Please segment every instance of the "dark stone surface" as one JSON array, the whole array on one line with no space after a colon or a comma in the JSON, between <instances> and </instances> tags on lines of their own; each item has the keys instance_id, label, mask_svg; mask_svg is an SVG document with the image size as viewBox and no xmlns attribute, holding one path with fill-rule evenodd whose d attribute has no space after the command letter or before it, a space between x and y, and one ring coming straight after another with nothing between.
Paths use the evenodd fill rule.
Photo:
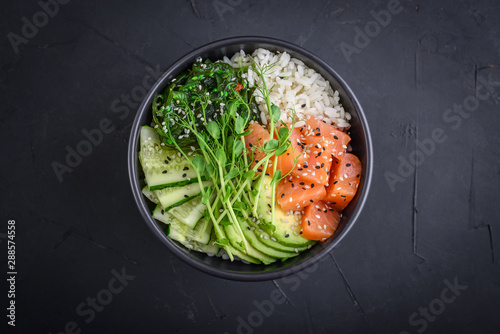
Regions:
<instances>
[{"instance_id":1,"label":"dark stone surface","mask_svg":"<svg viewBox=\"0 0 500 334\"><path fill-rule=\"evenodd\" d=\"M4 314L1 333L80 333L203 333L333 333L498 333L500 326L500 213L499 208L500 170L500 66L500 3L496 1L401 1L402 12L390 16L390 23L376 31L371 12L386 9L389 1L315 1L299 2L216 0L218 1L68 2L15 52L7 36L11 32L22 36L23 16L30 21L41 8L36 2L5 2L2 17L0 146L1 150L2 275L7 276L7 220L16 220L16 328L10 327ZM133 201L127 176L126 151L135 102L115 114L112 104L123 107L122 94L137 94L149 67L164 69L185 53L212 40L239 35L261 35L279 38L301 45L327 61L344 77L363 105L371 128L375 152L374 178L370 198L358 222L332 255L310 271L280 280L257 283L226 282L194 270L169 253L144 224ZM60 182L51 167L54 160L64 164L67 146L75 149L85 137L81 131L98 128L102 119L109 118L115 128ZM442 129L445 141L434 146L392 189L386 179L388 171L397 176L401 158L408 161L417 148L416 140L427 143L436 129ZM356 28L363 29L368 24L374 36L347 59L340 48L342 42L355 46ZM105 290L110 282L118 288L121 284L111 279L123 270L133 277L121 291L109 296ZM92 317L88 306L77 307L95 296L113 299ZM267 314L255 305L270 300L270 296L286 299ZM2 310L8 306L7 286L2 278ZM447 285L468 286L454 295ZM447 109L464 105L463 116ZM428 307L439 315L423 315ZM491 91L483 86L489 80Z\"/></svg>"}]
</instances>

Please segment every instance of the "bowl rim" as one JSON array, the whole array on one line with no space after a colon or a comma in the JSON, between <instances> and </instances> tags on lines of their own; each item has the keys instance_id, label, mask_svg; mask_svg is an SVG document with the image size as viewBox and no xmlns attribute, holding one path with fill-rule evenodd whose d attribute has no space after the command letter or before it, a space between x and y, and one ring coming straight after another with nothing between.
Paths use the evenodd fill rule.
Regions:
<instances>
[{"instance_id":1,"label":"bowl rim","mask_svg":"<svg viewBox=\"0 0 500 334\"><path fill-rule=\"evenodd\" d=\"M131 128L127 156L129 178L134 198L141 214L148 226L153 232L172 253L191 266L203 272L220 278L241 281L263 281L282 278L298 272L318 262L335 248L351 229L358 218L366 202L370 190L373 170L373 151L371 135L365 114L357 98L345 81L331 66L314 54L307 50L292 43L278 39L261 36L239 36L222 39L205 44L189 52L169 65L148 91L138 108ZM157 90L164 82L173 70L183 63L200 55L215 49L244 43L264 43L291 50L304 56L331 74L343 88L352 102L358 114L358 118L364 131L364 144L366 148L366 160L364 185L356 206L346 225L339 235L328 245L316 255L294 266L287 268L281 268L271 272L253 273L241 273L221 270L202 262L198 261L179 249L165 234L155 222L145 202L139 185L137 165L138 153L139 130L142 125L140 121L143 114L149 110L148 106Z\"/></svg>"}]
</instances>

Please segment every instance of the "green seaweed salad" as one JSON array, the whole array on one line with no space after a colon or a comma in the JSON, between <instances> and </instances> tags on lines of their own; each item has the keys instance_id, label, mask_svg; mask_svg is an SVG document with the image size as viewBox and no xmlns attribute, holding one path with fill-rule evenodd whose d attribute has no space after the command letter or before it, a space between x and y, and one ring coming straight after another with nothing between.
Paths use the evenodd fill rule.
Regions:
<instances>
[{"instance_id":1,"label":"green seaweed salad","mask_svg":"<svg viewBox=\"0 0 500 334\"><path fill-rule=\"evenodd\" d=\"M166 89L152 100L152 124L141 128L141 150L139 154L147 185L143 189L144 195L157 204L152 216L165 223L169 237L192 249L210 254L217 254L222 247L232 261L235 256L248 262L267 264L295 256L315 242L305 239L296 233L290 237L294 227L283 226L285 218L275 219L275 211L281 209L275 205L275 185L285 177L276 167L275 158L286 151L291 145L289 127L279 121L281 114L280 109L271 103L264 76L271 71L274 64L259 66L254 60L250 66L243 66L240 58L238 69L221 61L212 62L208 59L203 61L199 57L190 68L173 79ZM248 128L251 122L261 122L255 95L263 98L269 111L267 128L272 129L270 139L260 148L266 155L254 164L254 149L245 145L245 136L249 134ZM260 80L251 88L246 78L249 71L253 71ZM272 179L259 171L266 170L270 163L273 169ZM287 238L281 238L277 231L283 234Z\"/></svg>"}]
</instances>

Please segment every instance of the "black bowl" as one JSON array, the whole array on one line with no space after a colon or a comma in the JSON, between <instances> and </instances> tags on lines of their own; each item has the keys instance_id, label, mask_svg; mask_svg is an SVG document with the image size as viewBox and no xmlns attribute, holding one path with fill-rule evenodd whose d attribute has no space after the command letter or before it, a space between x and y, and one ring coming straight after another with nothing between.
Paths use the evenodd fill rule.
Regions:
<instances>
[{"instance_id":1,"label":"black bowl","mask_svg":"<svg viewBox=\"0 0 500 334\"><path fill-rule=\"evenodd\" d=\"M187 54L169 67L153 86L140 106L132 126L128 152L128 163L130 180L134 197L139 209L147 224L169 250L190 265L209 274L223 278L242 281L260 281L281 278L297 272L310 266L318 261L335 247L347 233L356 221L366 200L370 185L373 163L373 150L368 125L360 105L352 91L340 76L327 64L316 56L300 47L284 41L265 37L236 37L213 42L199 48ZM151 213L155 206L141 194L141 190L144 185L144 176L138 160L140 126L150 124L152 119L151 103L155 95L163 90L171 80L187 68L199 57L215 60L221 59L226 55L230 57L242 48L248 54L259 48L263 48L273 51L285 51L319 73L330 82L333 89L338 90L344 109L352 115L350 132L352 151L360 160L363 166L363 172L357 194L348 206L343 212L343 216L334 235L325 242L317 244L307 251L284 262L279 261L270 265L262 265L246 264L239 261L232 262L216 257L210 257L202 253L191 251L167 237L164 224L153 219Z\"/></svg>"}]
</instances>

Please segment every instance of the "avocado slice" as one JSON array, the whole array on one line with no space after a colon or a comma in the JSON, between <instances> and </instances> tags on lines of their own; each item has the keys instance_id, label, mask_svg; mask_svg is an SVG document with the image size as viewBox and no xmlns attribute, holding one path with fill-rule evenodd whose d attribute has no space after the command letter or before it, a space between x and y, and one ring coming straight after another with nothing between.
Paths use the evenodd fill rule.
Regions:
<instances>
[{"instance_id":1,"label":"avocado slice","mask_svg":"<svg viewBox=\"0 0 500 334\"><path fill-rule=\"evenodd\" d=\"M240 251L232 246L232 242L230 240L230 244L224 247L233 254L232 255L238 256L241 259L254 264L259 264L262 262L261 261ZM229 239L225 232L225 228L221 228L223 227L221 225L220 228L216 229L214 227L214 230L217 240Z\"/></svg>"},{"instance_id":2,"label":"avocado slice","mask_svg":"<svg viewBox=\"0 0 500 334\"><path fill-rule=\"evenodd\" d=\"M275 205L274 216L274 222L275 230L272 231L264 225L269 225L272 221L271 210L270 208L272 204L272 188L270 184L272 179L270 176L264 176L264 186L262 189L259 199L258 207L257 211L259 215L258 219L264 222L262 229L266 231L274 239L281 244L295 248L298 247L311 245L315 243L314 241L302 237L300 233L300 219L293 215L288 215L277 205Z\"/></svg>"},{"instance_id":3,"label":"avocado slice","mask_svg":"<svg viewBox=\"0 0 500 334\"><path fill-rule=\"evenodd\" d=\"M257 236L252 230L256 228L251 226L245 221L241 221L240 224L246 239L252 246L261 252L270 256L281 259L283 261L287 259L299 255L293 250L290 252L278 250L272 247L268 246L261 242Z\"/></svg>"},{"instance_id":4,"label":"avocado slice","mask_svg":"<svg viewBox=\"0 0 500 334\"><path fill-rule=\"evenodd\" d=\"M261 261L265 264L269 264L275 262L277 259L261 252L255 248L248 241L246 244L247 248L242 250L241 245L243 240L232 225L227 225L223 227L229 241L231 245L239 251L249 256L257 259ZM233 254L239 256L235 253Z\"/></svg>"}]
</instances>

